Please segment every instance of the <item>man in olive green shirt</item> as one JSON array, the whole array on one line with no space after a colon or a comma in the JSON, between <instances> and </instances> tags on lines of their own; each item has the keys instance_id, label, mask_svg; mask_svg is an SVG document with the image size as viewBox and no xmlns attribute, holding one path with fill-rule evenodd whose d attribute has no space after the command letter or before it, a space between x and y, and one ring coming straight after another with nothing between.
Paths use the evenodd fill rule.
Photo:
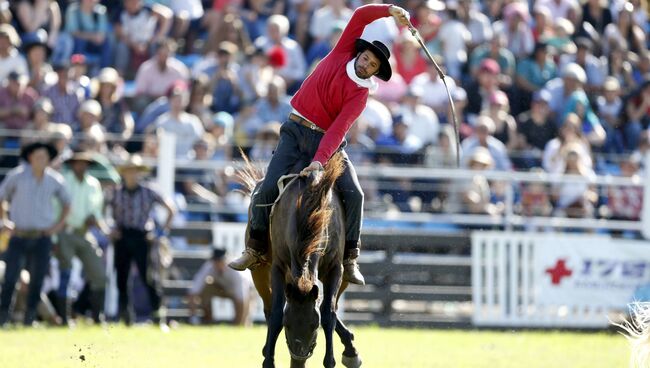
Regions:
<instances>
[{"instance_id":1,"label":"man in olive green shirt","mask_svg":"<svg viewBox=\"0 0 650 368\"><path fill-rule=\"evenodd\" d=\"M65 186L71 196L71 210L66 222L66 228L58 235L58 245L56 251L61 273L61 279L57 296L57 306L62 314L63 321L68 322L70 304L67 298L67 290L72 264L72 257L77 256L83 264L83 274L90 285L92 316L96 323L103 321L103 312L106 277L105 266L102 259L102 251L89 229L98 226L103 227L101 222L104 200L102 189L98 180L85 172L93 161L91 153L78 152L65 162L69 169L64 172Z\"/></svg>"}]
</instances>

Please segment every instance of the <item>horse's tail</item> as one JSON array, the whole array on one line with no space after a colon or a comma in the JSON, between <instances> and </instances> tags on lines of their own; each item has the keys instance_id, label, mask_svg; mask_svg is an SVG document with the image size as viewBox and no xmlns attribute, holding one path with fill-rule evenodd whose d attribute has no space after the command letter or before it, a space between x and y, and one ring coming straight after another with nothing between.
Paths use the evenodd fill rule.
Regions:
<instances>
[{"instance_id":1,"label":"horse's tail","mask_svg":"<svg viewBox=\"0 0 650 368\"><path fill-rule=\"evenodd\" d=\"M236 176L238 182L243 185L244 189L240 190L244 195L250 196L258 183L263 179L264 175L262 170L252 164L249 158L243 151L241 147L239 147L240 154L243 159L244 163L243 167L237 171Z\"/></svg>"},{"instance_id":2,"label":"horse's tail","mask_svg":"<svg viewBox=\"0 0 650 368\"><path fill-rule=\"evenodd\" d=\"M330 221L332 211L329 205L330 197L329 193L335 182L344 170L343 154L337 153L327 163L321 177L317 178L310 176L307 180L308 184L306 190L298 197L296 214L297 234L297 241L298 247L293 251L301 253L293 253L303 266L299 271L299 276L294 273L294 282L301 292L306 293L310 291L315 281L314 275L309 272L306 266L310 255L317 251L321 243L325 241L323 235Z\"/></svg>"},{"instance_id":3,"label":"horse's tail","mask_svg":"<svg viewBox=\"0 0 650 368\"><path fill-rule=\"evenodd\" d=\"M624 334L630 342L631 348L631 353L630 368L648 367L650 363L650 302L638 302L631 305L630 320L616 325L623 329Z\"/></svg>"}]
</instances>

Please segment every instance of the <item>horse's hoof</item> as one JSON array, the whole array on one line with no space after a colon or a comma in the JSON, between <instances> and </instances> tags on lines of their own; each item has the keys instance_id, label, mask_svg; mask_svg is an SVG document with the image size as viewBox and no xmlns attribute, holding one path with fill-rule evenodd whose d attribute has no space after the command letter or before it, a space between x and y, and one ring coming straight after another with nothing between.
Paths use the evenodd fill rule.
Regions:
<instances>
[{"instance_id":1,"label":"horse's hoof","mask_svg":"<svg viewBox=\"0 0 650 368\"><path fill-rule=\"evenodd\" d=\"M345 367L350 368L357 368L361 367L362 363L361 359L360 359L359 355L355 355L354 357L350 357L343 355L342 358L342 363Z\"/></svg>"}]
</instances>

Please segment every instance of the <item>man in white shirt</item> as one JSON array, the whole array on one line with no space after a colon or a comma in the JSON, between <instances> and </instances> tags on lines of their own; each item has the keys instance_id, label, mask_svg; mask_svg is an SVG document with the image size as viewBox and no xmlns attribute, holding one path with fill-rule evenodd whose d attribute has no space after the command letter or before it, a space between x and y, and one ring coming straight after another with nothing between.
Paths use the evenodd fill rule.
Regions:
<instances>
[{"instance_id":1,"label":"man in white shirt","mask_svg":"<svg viewBox=\"0 0 650 368\"><path fill-rule=\"evenodd\" d=\"M20 45L20 39L14 28L8 24L0 24L0 81L4 81L11 72L15 72L21 75L29 75L28 67L25 59L16 48Z\"/></svg>"},{"instance_id":2,"label":"man in white shirt","mask_svg":"<svg viewBox=\"0 0 650 368\"><path fill-rule=\"evenodd\" d=\"M344 21L346 24L352 15L352 10L346 7L344 0L327 0L326 5L315 11L315 12L311 20L310 29L310 35L314 38L316 42L327 39L331 34L333 29L332 25L336 24L336 22Z\"/></svg>"},{"instance_id":3,"label":"man in white shirt","mask_svg":"<svg viewBox=\"0 0 650 368\"><path fill-rule=\"evenodd\" d=\"M418 88L410 88L406 95L402 98L402 103L400 107L400 112L404 120L410 122L408 129L409 134L419 138L423 145L432 145L437 142L440 129L438 117L431 108L421 103L421 99L423 91Z\"/></svg>"},{"instance_id":4,"label":"man in white shirt","mask_svg":"<svg viewBox=\"0 0 650 368\"><path fill-rule=\"evenodd\" d=\"M156 132L160 133L165 132L173 134L176 138L175 151L176 158L188 158L189 153L192 151L194 142L203 136L205 130L200 120L197 116L184 112L189 102L189 93L187 84L179 81L171 89L168 96L170 107L170 111L163 114L155 121L154 126Z\"/></svg>"},{"instance_id":5,"label":"man in white shirt","mask_svg":"<svg viewBox=\"0 0 650 368\"><path fill-rule=\"evenodd\" d=\"M437 70L433 64L429 62L429 70L416 76L411 83L411 87L422 90L422 102L433 109L439 116L446 116L448 107L448 96L443 82L439 76ZM450 78L445 78L447 84L451 93L453 94L456 87L454 80ZM433 57L439 65L443 65L443 59L437 55Z\"/></svg>"},{"instance_id":6,"label":"man in white shirt","mask_svg":"<svg viewBox=\"0 0 650 368\"><path fill-rule=\"evenodd\" d=\"M203 311L203 317L204 323L210 323L212 320L212 308L211 306L212 298L219 297L230 299L234 305L235 315L233 323L236 325L244 325L248 323L249 308L252 297L252 280L246 276L250 274L236 271L228 267L225 258L225 249L214 248L211 258L205 262L196 274L193 279L191 288L189 292L190 322L197 325L200 321L196 315L196 308L200 305Z\"/></svg>"},{"instance_id":7,"label":"man in white shirt","mask_svg":"<svg viewBox=\"0 0 650 368\"><path fill-rule=\"evenodd\" d=\"M549 10L551 15L551 19L558 19L562 18L569 19L569 13L573 8L577 8L578 4L576 0L538 0L535 6L538 7L544 7Z\"/></svg>"},{"instance_id":8,"label":"man in white shirt","mask_svg":"<svg viewBox=\"0 0 650 368\"><path fill-rule=\"evenodd\" d=\"M283 15L276 14L268 18L267 25L267 36L261 36L255 40L255 46L261 48L266 52L274 45L280 45L285 51L287 55L287 62L285 66L278 70L278 74L285 79L289 93L296 91L300 84L306 76L307 67L303 51L300 45L295 41L288 37L289 27L289 20Z\"/></svg>"}]
</instances>

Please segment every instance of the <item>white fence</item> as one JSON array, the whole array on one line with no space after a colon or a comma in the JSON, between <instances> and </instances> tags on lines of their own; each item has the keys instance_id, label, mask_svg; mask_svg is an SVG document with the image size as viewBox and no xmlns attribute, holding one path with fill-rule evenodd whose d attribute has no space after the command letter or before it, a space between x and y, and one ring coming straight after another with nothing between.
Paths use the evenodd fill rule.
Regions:
<instances>
[{"instance_id":1,"label":"white fence","mask_svg":"<svg viewBox=\"0 0 650 368\"><path fill-rule=\"evenodd\" d=\"M640 297L639 291L650 285L650 242L644 241L615 239L605 236L573 234L540 234L505 232L474 232L472 236L472 263L473 323L478 326L544 327L559 328L573 327L586 328L606 328L613 313L624 312L628 303Z\"/></svg>"}]
</instances>

